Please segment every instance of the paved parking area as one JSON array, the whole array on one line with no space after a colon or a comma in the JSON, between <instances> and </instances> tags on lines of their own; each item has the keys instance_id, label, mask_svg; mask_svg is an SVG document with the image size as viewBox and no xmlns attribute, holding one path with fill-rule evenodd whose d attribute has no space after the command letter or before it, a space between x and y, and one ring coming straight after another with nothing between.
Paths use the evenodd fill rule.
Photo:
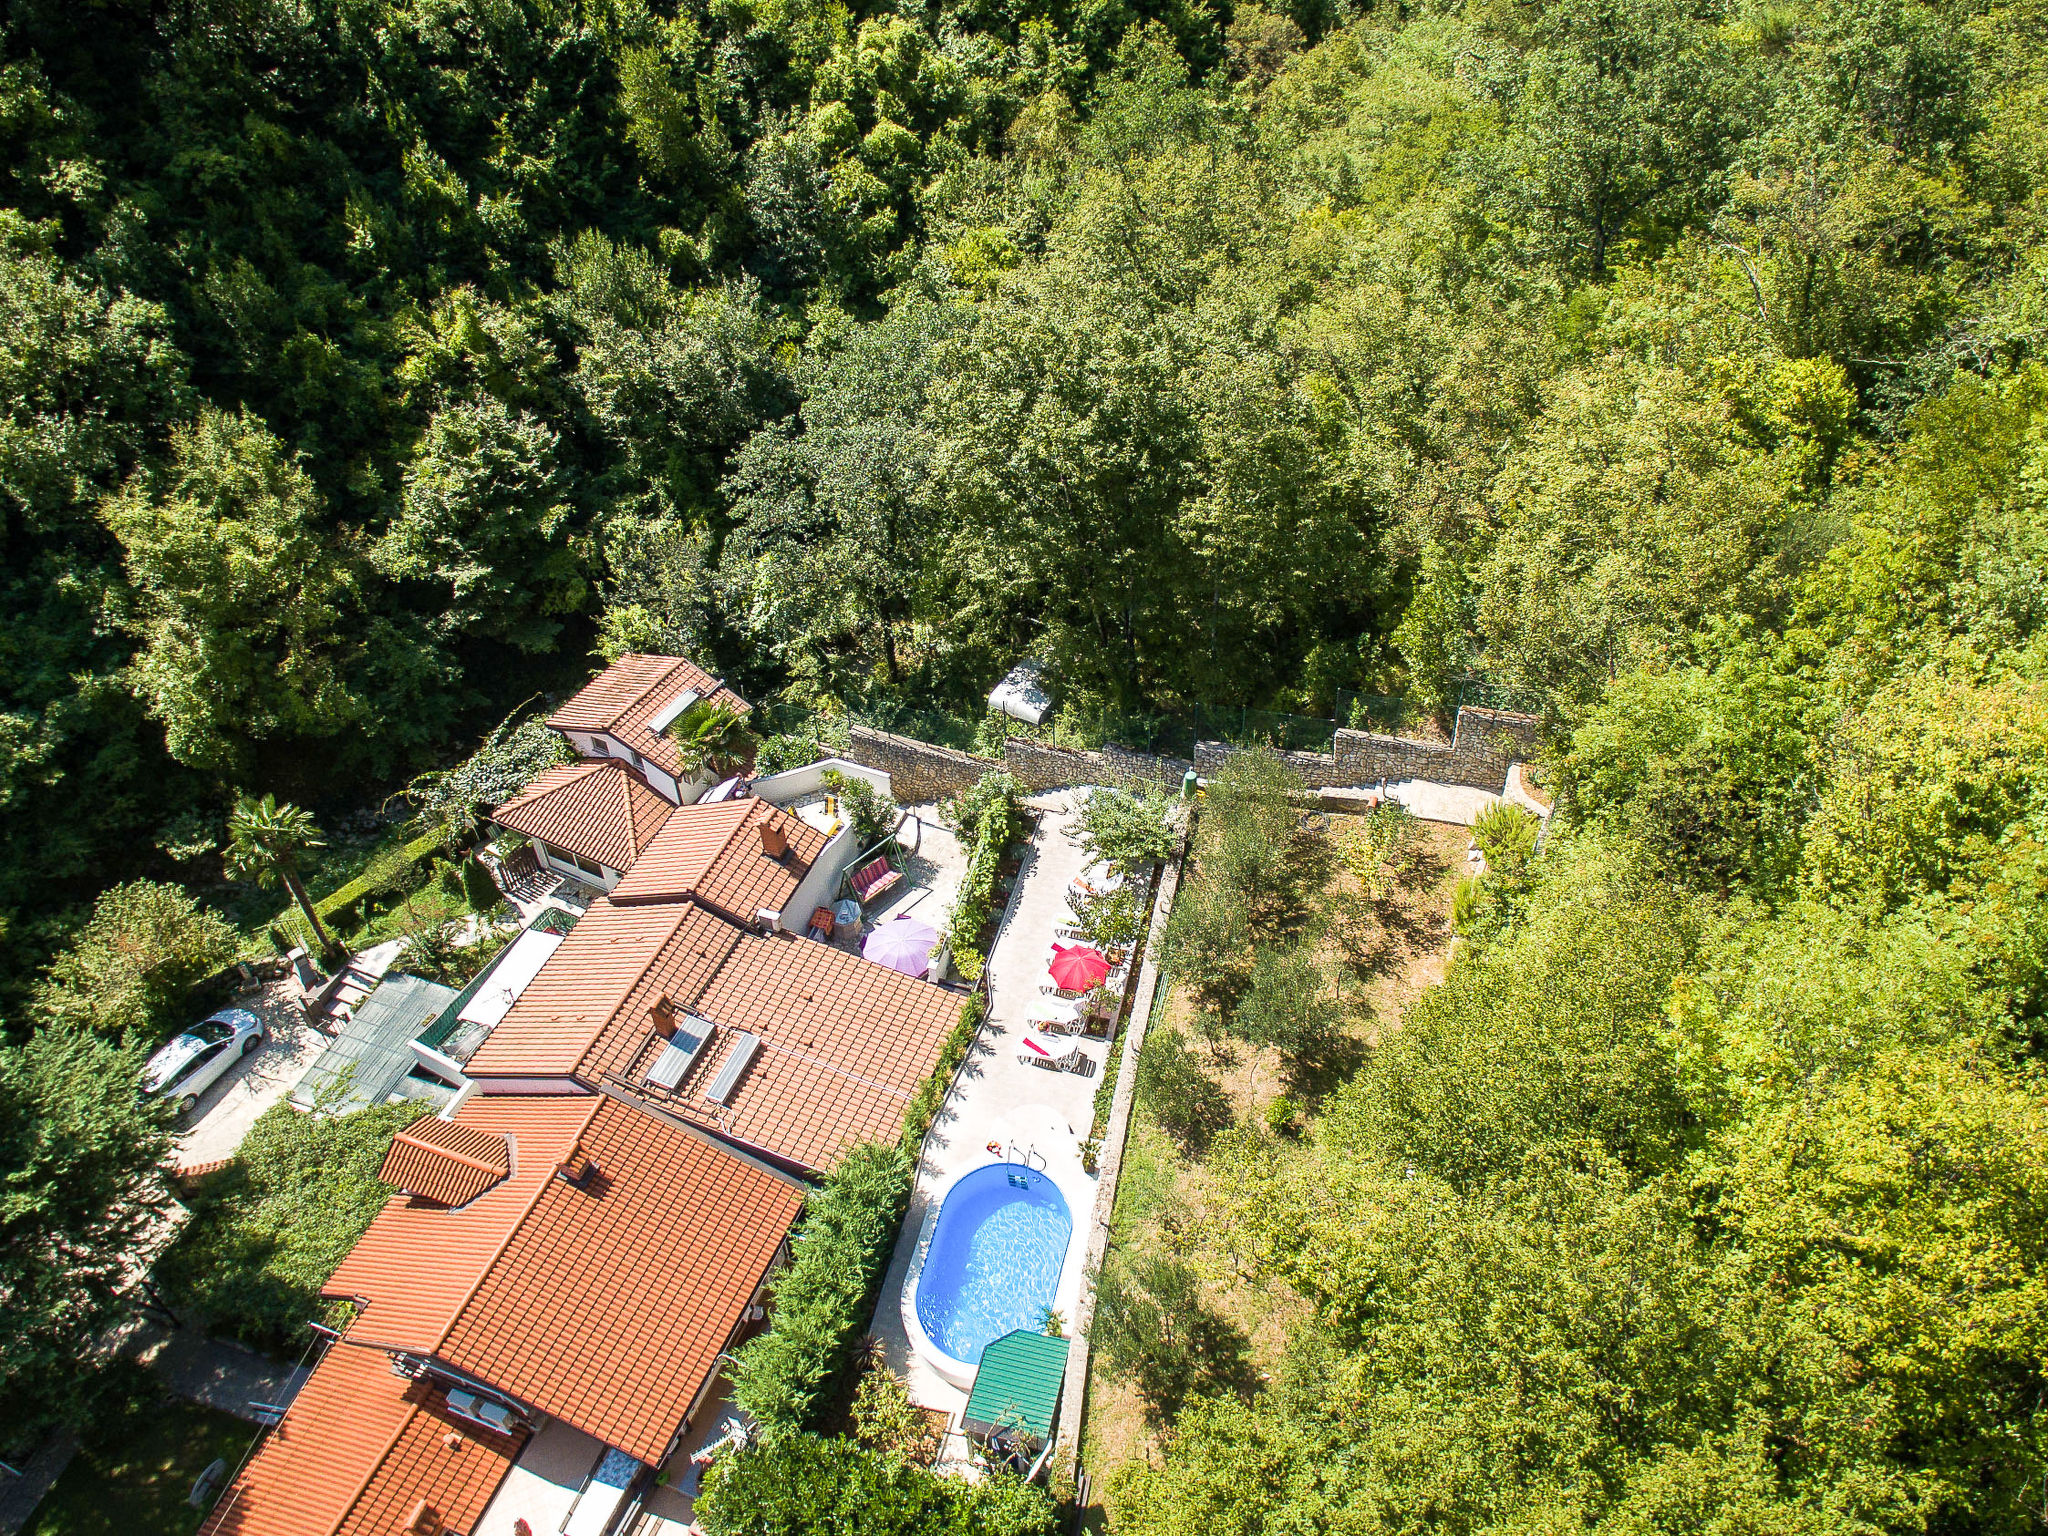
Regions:
<instances>
[{"instance_id":1,"label":"paved parking area","mask_svg":"<svg viewBox=\"0 0 2048 1536\"><path fill-rule=\"evenodd\" d=\"M235 1152L254 1120L283 1099L330 1040L304 1020L289 979L267 984L259 994L236 1000L233 1006L247 1008L263 1019L266 1039L262 1048L240 1059L220 1080L209 1088L175 1139L175 1161L183 1167L229 1157Z\"/></svg>"}]
</instances>

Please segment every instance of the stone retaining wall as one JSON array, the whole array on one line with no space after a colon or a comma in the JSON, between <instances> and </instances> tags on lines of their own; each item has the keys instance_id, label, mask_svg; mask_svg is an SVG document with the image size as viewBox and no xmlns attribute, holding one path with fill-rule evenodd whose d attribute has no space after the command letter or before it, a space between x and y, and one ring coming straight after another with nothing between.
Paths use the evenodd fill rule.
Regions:
<instances>
[{"instance_id":1,"label":"stone retaining wall","mask_svg":"<svg viewBox=\"0 0 2048 1536\"><path fill-rule=\"evenodd\" d=\"M1112 745L1094 751L1059 747L1013 737L1005 743L1005 766L1033 793L1069 785L1094 784L1177 793L1191 761L1143 754Z\"/></svg>"},{"instance_id":2,"label":"stone retaining wall","mask_svg":"<svg viewBox=\"0 0 2048 1536\"><path fill-rule=\"evenodd\" d=\"M1033 794L1075 784L1106 784L1177 792L1189 766L1209 777L1240 747L1220 742L1198 742L1194 761L1144 754L1109 745L1091 752L1011 737L1001 761L855 725L849 726L848 758L890 773L898 802L918 803L951 797L972 786L985 773L1005 767ZM1418 779L1502 793L1511 764L1534 758L1541 721L1535 716L1462 706L1451 744L1345 729L1336 730L1332 753L1291 752L1278 754L1310 789Z\"/></svg>"},{"instance_id":3,"label":"stone retaining wall","mask_svg":"<svg viewBox=\"0 0 2048 1536\"><path fill-rule=\"evenodd\" d=\"M853 724L849 726L848 758L891 774L893 797L901 804L915 804L952 797L971 787L986 773L1004 766L994 760Z\"/></svg>"},{"instance_id":4,"label":"stone retaining wall","mask_svg":"<svg viewBox=\"0 0 2048 1536\"><path fill-rule=\"evenodd\" d=\"M1502 793L1511 763L1533 759L1539 739L1539 717L1461 706L1451 744L1339 728L1330 753L1280 753L1308 788L1365 785L1414 779L1465 786ZM1207 778L1242 748L1221 742L1201 742L1196 747L1196 768Z\"/></svg>"},{"instance_id":5,"label":"stone retaining wall","mask_svg":"<svg viewBox=\"0 0 2048 1536\"><path fill-rule=\"evenodd\" d=\"M1016 738L1007 741L1002 761L890 734L856 724L849 727L848 758L891 774L894 797L901 803L918 803L950 797L971 786L986 772L1007 768L1032 794L1076 784L1109 784L1177 792L1191 761L1139 753L1111 745L1091 752Z\"/></svg>"}]
</instances>

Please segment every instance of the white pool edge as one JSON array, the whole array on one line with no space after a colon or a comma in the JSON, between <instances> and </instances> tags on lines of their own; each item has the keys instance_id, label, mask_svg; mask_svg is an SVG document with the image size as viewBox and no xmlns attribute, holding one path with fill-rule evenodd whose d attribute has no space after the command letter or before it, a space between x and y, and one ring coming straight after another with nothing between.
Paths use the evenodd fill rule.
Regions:
<instances>
[{"instance_id":1,"label":"white pool edge","mask_svg":"<svg viewBox=\"0 0 2048 1536\"><path fill-rule=\"evenodd\" d=\"M951 1357L930 1338L917 1314L916 1299L933 1232L946 1200L960 1180L991 1165L1012 1163L1008 1156L989 1154L973 1165L953 1172L930 1192L914 1253L899 1298L899 1314L912 1347L946 1382L963 1391L970 1392L979 1364L966 1364ZM1087 1247L1084 1233L1095 1203L1095 1180L1081 1168L1078 1157L1071 1159L1071 1166L1036 1168L1027 1163L1017 1164L1050 1180L1067 1205L1071 1232L1052 1306L1069 1327L1081 1292Z\"/></svg>"}]
</instances>

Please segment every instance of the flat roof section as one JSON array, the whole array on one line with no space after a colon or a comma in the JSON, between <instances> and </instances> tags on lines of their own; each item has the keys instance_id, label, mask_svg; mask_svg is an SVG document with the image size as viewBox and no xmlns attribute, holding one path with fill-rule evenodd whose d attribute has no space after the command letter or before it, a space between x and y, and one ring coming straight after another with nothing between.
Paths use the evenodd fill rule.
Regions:
<instances>
[{"instance_id":1,"label":"flat roof section","mask_svg":"<svg viewBox=\"0 0 2048 1536\"><path fill-rule=\"evenodd\" d=\"M453 1091L444 1084L427 1083L409 1076L418 1062L411 1045L460 995L455 990L408 974L388 972L299 1080L289 1096L297 1107L337 1113L407 1098L438 1104L447 1102Z\"/></svg>"}]
</instances>

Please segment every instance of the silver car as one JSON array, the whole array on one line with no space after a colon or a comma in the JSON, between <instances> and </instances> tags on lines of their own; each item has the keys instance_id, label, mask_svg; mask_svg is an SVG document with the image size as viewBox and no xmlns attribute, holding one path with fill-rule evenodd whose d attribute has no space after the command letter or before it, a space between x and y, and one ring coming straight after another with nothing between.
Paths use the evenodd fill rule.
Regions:
<instances>
[{"instance_id":1,"label":"silver car","mask_svg":"<svg viewBox=\"0 0 2048 1536\"><path fill-rule=\"evenodd\" d=\"M261 1019L247 1009L229 1008L218 1011L173 1039L152 1055L141 1074L144 1094L174 1101L180 1116L191 1113L204 1092L244 1056L257 1050L265 1040Z\"/></svg>"}]
</instances>

